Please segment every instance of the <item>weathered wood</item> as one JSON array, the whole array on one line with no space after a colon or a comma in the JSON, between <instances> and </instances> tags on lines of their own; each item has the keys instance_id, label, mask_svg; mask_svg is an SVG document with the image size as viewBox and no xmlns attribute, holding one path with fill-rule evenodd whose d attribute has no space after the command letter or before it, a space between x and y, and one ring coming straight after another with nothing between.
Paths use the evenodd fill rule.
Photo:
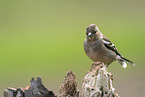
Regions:
<instances>
[{"instance_id":1,"label":"weathered wood","mask_svg":"<svg viewBox=\"0 0 145 97\"><path fill-rule=\"evenodd\" d=\"M24 92L22 88L16 88L18 89L12 88L8 88L4 90L4 97L24 97Z\"/></svg>"},{"instance_id":2,"label":"weathered wood","mask_svg":"<svg viewBox=\"0 0 145 97\"><path fill-rule=\"evenodd\" d=\"M25 89L19 88L16 89L12 88L8 88L4 90L4 97L56 97L54 93L52 91L48 91L47 88L46 89L42 83L41 78L37 77L37 78L35 81L33 77L31 81L31 86L29 87L28 85Z\"/></svg>"},{"instance_id":3,"label":"weathered wood","mask_svg":"<svg viewBox=\"0 0 145 97\"><path fill-rule=\"evenodd\" d=\"M79 91L77 89L77 84L75 80L75 75L71 72L73 71L69 71L65 77L63 81L61 86L60 87L60 97L79 97Z\"/></svg>"},{"instance_id":4,"label":"weathered wood","mask_svg":"<svg viewBox=\"0 0 145 97\"><path fill-rule=\"evenodd\" d=\"M75 80L76 78L72 71L68 71L68 72L63 81L61 86L60 87L60 97L119 97L117 93L115 93L115 87L114 89L112 83L113 79L113 75L111 73L107 72L106 66L102 63L98 62L94 63L93 63L90 70L84 78L83 80L82 87L82 94L79 93L79 90L77 90L77 84ZM27 87L23 89L21 88L8 88L4 90L4 97L56 97L54 93L52 91L48 91L44 86L42 83L41 78L37 77L37 78L35 81L33 77L31 81L31 86L27 86Z\"/></svg>"},{"instance_id":5,"label":"weathered wood","mask_svg":"<svg viewBox=\"0 0 145 97\"><path fill-rule=\"evenodd\" d=\"M114 89L112 83L113 79L113 75L111 73L107 72L106 66L103 63L99 62L95 62L97 63L93 63L91 69L84 78L83 81L82 87L83 93L83 97L119 97L117 93L115 93L115 87Z\"/></svg>"},{"instance_id":6,"label":"weathered wood","mask_svg":"<svg viewBox=\"0 0 145 97\"><path fill-rule=\"evenodd\" d=\"M46 89L42 83L41 78L37 77L37 80L34 80L34 78L32 78L31 83L31 88L27 90L25 90L25 96L28 97L56 97L52 91L48 91L47 88Z\"/></svg>"}]
</instances>

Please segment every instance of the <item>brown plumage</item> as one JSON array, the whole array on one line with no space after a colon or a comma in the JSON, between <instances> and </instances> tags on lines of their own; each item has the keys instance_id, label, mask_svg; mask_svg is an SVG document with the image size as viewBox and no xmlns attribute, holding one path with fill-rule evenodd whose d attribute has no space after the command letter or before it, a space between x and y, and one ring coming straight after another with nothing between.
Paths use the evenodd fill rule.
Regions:
<instances>
[{"instance_id":1,"label":"brown plumage","mask_svg":"<svg viewBox=\"0 0 145 97\"><path fill-rule=\"evenodd\" d=\"M105 63L107 66L114 61L116 61L122 65L124 69L125 68L127 67L127 66L126 62L131 64L134 65L136 65L133 62L125 58L123 58L123 57L118 51L114 44L105 36L100 32L98 28L95 24L93 24L89 25L86 29L86 38L84 42L84 49L88 57L95 62L99 62L98 61Z\"/></svg>"}]
</instances>

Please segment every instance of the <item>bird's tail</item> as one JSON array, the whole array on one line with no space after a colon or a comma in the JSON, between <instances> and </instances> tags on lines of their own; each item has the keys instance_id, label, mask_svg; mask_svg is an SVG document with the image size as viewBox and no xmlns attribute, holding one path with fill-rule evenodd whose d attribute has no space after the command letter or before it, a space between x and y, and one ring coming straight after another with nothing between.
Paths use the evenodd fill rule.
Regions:
<instances>
[{"instance_id":1,"label":"bird's tail","mask_svg":"<svg viewBox=\"0 0 145 97\"><path fill-rule=\"evenodd\" d=\"M126 68L127 66L126 62L132 65L133 66L135 66L135 63L121 56L118 60L117 58L117 62L118 62L123 66L121 67Z\"/></svg>"},{"instance_id":2,"label":"bird's tail","mask_svg":"<svg viewBox=\"0 0 145 97\"><path fill-rule=\"evenodd\" d=\"M124 59L122 60L132 65L133 66L135 66L135 63L123 57L120 58Z\"/></svg>"}]
</instances>

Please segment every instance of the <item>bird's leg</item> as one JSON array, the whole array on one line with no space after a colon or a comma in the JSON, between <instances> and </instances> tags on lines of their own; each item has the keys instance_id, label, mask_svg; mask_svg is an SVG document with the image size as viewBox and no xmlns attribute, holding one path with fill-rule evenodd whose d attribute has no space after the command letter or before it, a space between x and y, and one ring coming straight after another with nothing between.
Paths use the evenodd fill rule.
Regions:
<instances>
[{"instance_id":1,"label":"bird's leg","mask_svg":"<svg viewBox=\"0 0 145 97\"><path fill-rule=\"evenodd\" d=\"M102 64L102 62L95 62L92 64Z\"/></svg>"},{"instance_id":2,"label":"bird's leg","mask_svg":"<svg viewBox=\"0 0 145 97\"><path fill-rule=\"evenodd\" d=\"M110 63L109 62L106 66L106 69L108 67Z\"/></svg>"}]
</instances>

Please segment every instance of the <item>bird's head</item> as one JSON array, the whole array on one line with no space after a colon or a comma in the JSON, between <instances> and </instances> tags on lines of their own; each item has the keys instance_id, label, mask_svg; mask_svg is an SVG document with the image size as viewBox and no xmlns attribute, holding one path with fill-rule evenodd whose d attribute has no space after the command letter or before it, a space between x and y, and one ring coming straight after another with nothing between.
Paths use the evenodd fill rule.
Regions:
<instances>
[{"instance_id":1,"label":"bird's head","mask_svg":"<svg viewBox=\"0 0 145 97\"><path fill-rule=\"evenodd\" d=\"M88 40L91 41L96 40L101 38L103 34L99 31L98 27L94 24L89 25L86 29L86 35Z\"/></svg>"}]
</instances>

